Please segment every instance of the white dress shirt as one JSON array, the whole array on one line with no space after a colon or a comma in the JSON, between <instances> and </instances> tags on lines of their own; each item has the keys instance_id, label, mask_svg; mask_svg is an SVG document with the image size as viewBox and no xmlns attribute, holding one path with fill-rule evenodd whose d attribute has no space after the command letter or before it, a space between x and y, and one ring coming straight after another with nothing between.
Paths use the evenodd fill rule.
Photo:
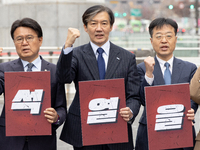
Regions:
<instances>
[{"instance_id":1,"label":"white dress shirt","mask_svg":"<svg viewBox=\"0 0 200 150\"><path fill-rule=\"evenodd\" d=\"M42 62L39 56L37 59L36 59L32 62L30 62L34 64L34 66L32 67L32 71L41 71L41 66ZM27 61L25 61L21 59L24 69L25 73L28 68L28 66L27 66L29 62Z\"/></svg>"}]
</instances>

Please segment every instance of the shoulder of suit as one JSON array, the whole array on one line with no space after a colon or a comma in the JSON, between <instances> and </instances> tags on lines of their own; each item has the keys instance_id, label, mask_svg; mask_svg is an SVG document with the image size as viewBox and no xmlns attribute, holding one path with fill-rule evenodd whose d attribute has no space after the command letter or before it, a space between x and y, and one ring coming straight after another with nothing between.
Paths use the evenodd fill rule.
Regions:
<instances>
[{"instance_id":1,"label":"shoulder of suit","mask_svg":"<svg viewBox=\"0 0 200 150\"><path fill-rule=\"evenodd\" d=\"M184 65L187 65L196 66L194 63L180 59L175 57L174 60L175 62L180 63Z\"/></svg>"},{"instance_id":2,"label":"shoulder of suit","mask_svg":"<svg viewBox=\"0 0 200 150\"><path fill-rule=\"evenodd\" d=\"M42 59L42 63L44 63L49 66L52 67L56 67L56 65L50 62L49 62L42 58L41 61Z\"/></svg>"},{"instance_id":3,"label":"shoulder of suit","mask_svg":"<svg viewBox=\"0 0 200 150\"><path fill-rule=\"evenodd\" d=\"M197 67L195 64L190 62L186 61L185 61L177 58L173 60L177 62L174 62L175 64L180 66L182 68L187 68L187 70L191 70L192 72L195 71L196 71Z\"/></svg>"},{"instance_id":4,"label":"shoulder of suit","mask_svg":"<svg viewBox=\"0 0 200 150\"><path fill-rule=\"evenodd\" d=\"M20 60L21 59L16 59L11 61L0 63L0 65L3 65L14 64L18 63Z\"/></svg>"},{"instance_id":5,"label":"shoulder of suit","mask_svg":"<svg viewBox=\"0 0 200 150\"><path fill-rule=\"evenodd\" d=\"M0 63L0 70L3 71L9 71L13 70L13 66L14 68L15 66L20 64L21 63L22 64L20 59L15 59L17 60L14 60L6 62Z\"/></svg>"},{"instance_id":6,"label":"shoulder of suit","mask_svg":"<svg viewBox=\"0 0 200 150\"><path fill-rule=\"evenodd\" d=\"M142 62L138 64L137 67L140 68L145 68L145 66L144 62Z\"/></svg>"},{"instance_id":7,"label":"shoulder of suit","mask_svg":"<svg viewBox=\"0 0 200 150\"><path fill-rule=\"evenodd\" d=\"M129 56L134 56L134 54L128 50L125 49L119 46L114 44L111 42L110 43L110 49L117 50L120 52L121 52L128 55Z\"/></svg>"},{"instance_id":8,"label":"shoulder of suit","mask_svg":"<svg viewBox=\"0 0 200 150\"><path fill-rule=\"evenodd\" d=\"M127 50L119 46L114 44L111 42L110 43L110 48L113 49L111 48L120 50L124 51L128 51Z\"/></svg>"}]
</instances>

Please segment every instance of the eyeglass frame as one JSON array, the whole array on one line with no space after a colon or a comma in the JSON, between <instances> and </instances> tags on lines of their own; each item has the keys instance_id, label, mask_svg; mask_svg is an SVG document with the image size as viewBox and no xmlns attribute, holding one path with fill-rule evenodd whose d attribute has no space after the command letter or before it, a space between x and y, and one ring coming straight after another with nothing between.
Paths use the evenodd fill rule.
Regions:
<instances>
[{"instance_id":1,"label":"eyeglass frame","mask_svg":"<svg viewBox=\"0 0 200 150\"><path fill-rule=\"evenodd\" d=\"M38 36L28 35L24 37L20 36L14 39L14 42L18 44L20 44L24 42L24 38L25 39L27 43L32 42L36 36L37 37L40 38ZM20 42L16 40L19 39L20 37L22 41ZM28 38L30 38L31 36L31 39L28 40Z\"/></svg>"},{"instance_id":2,"label":"eyeglass frame","mask_svg":"<svg viewBox=\"0 0 200 150\"><path fill-rule=\"evenodd\" d=\"M173 38L174 34L172 33L168 33L166 34L159 34L155 35L156 40L161 41L163 38L164 36L166 40L171 40ZM166 36L171 36L169 37Z\"/></svg>"}]
</instances>

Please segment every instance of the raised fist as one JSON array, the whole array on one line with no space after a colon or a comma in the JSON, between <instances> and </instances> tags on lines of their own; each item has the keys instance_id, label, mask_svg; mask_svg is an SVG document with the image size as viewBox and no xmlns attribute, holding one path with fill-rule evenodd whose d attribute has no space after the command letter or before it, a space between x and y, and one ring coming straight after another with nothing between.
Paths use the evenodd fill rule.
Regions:
<instances>
[{"instance_id":1,"label":"raised fist","mask_svg":"<svg viewBox=\"0 0 200 150\"><path fill-rule=\"evenodd\" d=\"M73 45L76 39L76 38L80 37L80 33L78 29L74 28L68 28L68 32L67 37L65 44L65 48L70 47Z\"/></svg>"},{"instance_id":2,"label":"raised fist","mask_svg":"<svg viewBox=\"0 0 200 150\"><path fill-rule=\"evenodd\" d=\"M154 77L153 76L153 73L154 69L155 61L153 57L149 56L150 57L147 57L144 61L146 69L146 76L150 78Z\"/></svg>"}]
</instances>

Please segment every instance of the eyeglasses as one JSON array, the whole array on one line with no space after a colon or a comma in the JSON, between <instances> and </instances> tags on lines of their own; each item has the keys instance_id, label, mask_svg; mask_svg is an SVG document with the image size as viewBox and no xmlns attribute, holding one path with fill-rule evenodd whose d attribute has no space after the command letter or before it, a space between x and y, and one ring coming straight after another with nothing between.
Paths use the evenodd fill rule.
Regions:
<instances>
[{"instance_id":1,"label":"eyeglasses","mask_svg":"<svg viewBox=\"0 0 200 150\"><path fill-rule=\"evenodd\" d=\"M154 37L158 40L162 40L163 38L164 36L165 38L165 39L169 40L173 38L174 35L173 34L169 34L163 35L159 34Z\"/></svg>"},{"instance_id":2,"label":"eyeglasses","mask_svg":"<svg viewBox=\"0 0 200 150\"><path fill-rule=\"evenodd\" d=\"M37 36L29 35L25 37L16 37L18 38L14 39L15 43L20 44L24 41L25 38L26 42L28 42L28 43L33 41L35 37L39 37Z\"/></svg>"}]
</instances>

